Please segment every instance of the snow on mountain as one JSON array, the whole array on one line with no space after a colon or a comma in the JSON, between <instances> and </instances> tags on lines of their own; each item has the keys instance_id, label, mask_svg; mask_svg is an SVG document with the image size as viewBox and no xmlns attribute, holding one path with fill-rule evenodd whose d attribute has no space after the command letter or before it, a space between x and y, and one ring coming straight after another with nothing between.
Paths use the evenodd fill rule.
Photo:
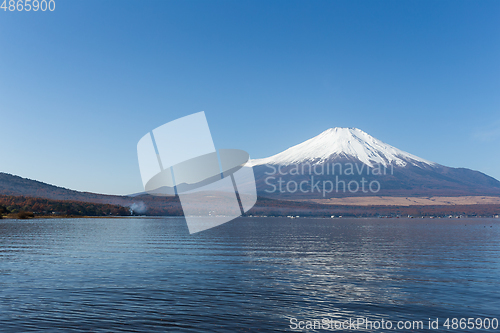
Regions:
<instances>
[{"instance_id":1,"label":"snow on mountain","mask_svg":"<svg viewBox=\"0 0 500 333\"><path fill-rule=\"evenodd\" d=\"M390 164L403 167L409 163L417 166L424 164L431 166L437 166L437 164L403 151L385 143L356 128L345 128L335 127L327 130L315 137L273 156L267 158L252 160L254 166L266 164L284 165L306 163L316 164L339 158L355 159L371 167L376 164L386 166Z\"/></svg>"}]
</instances>

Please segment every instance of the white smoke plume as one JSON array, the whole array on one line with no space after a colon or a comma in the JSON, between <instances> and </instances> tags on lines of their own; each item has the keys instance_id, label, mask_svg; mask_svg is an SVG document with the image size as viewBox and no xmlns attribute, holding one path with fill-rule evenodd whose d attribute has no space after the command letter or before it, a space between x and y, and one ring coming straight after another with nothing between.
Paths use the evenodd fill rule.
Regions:
<instances>
[{"instance_id":1,"label":"white smoke plume","mask_svg":"<svg viewBox=\"0 0 500 333\"><path fill-rule=\"evenodd\" d=\"M134 203L130 205L130 211L132 215L134 213L139 214L144 214L147 210L147 206L143 203L145 202L137 202L139 203Z\"/></svg>"}]
</instances>

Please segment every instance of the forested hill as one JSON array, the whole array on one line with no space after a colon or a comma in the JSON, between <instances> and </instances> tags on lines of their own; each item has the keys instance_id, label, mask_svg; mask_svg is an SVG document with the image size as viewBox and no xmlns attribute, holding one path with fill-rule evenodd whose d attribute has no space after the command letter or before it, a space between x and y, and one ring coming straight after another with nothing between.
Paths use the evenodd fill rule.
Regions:
<instances>
[{"instance_id":1,"label":"forested hill","mask_svg":"<svg viewBox=\"0 0 500 333\"><path fill-rule=\"evenodd\" d=\"M124 196L118 196L97 194L93 193L76 191L48 184L38 181L0 172L0 195L20 196L42 198L57 200L69 200L86 202L103 203L126 206L128 206L134 202L134 199Z\"/></svg>"},{"instance_id":2,"label":"forested hill","mask_svg":"<svg viewBox=\"0 0 500 333\"><path fill-rule=\"evenodd\" d=\"M21 199L28 203L23 205L24 210L32 210L30 203L36 202L28 199L31 198L40 198L59 201L59 200L83 203L107 204L123 206L133 210L135 214L160 215L182 215L182 211L178 197L154 197L147 194L132 197L128 196L118 196L76 191L48 184L42 182L0 172L0 196L9 196L24 197ZM57 208L48 208L43 210L57 210ZM44 202L43 206L47 205Z\"/></svg>"}]
</instances>

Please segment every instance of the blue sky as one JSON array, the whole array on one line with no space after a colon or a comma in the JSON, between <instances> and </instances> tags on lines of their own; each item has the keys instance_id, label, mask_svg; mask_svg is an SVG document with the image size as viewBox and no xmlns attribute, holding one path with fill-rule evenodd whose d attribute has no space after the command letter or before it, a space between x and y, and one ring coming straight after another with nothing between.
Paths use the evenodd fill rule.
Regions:
<instances>
[{"instance_id":1,"label":"blue sky","mask_svg":"<svg viewBox=\"0 0 500 333\"><path fill-rule=\"evenodd\" d=\"M136 154L136 144L145 133L171 120L205 110L216 148L243 148L254 158L267 157L308 139L331 127L357 127L381 140L418 156L449 166L475 169L500 179L500 1L134 1L118 0L96 1L56 0L55 12L0 12L0 171L14 174L77 190L114 194L133 193L143 191Z\"/></svg>"}]
</instances>

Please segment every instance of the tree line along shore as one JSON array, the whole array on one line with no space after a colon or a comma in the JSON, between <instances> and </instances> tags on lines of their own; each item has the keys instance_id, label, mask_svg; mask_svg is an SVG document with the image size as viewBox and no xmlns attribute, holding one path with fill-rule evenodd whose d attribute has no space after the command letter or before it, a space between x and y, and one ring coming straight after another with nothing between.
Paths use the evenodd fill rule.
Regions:
<instances>
[{"instance_id":1,"label":"tree line along shore","mask_svg":"<svg viewBox=\"0 0 500 333\"><path fill-rule=\"evenodd\" d=\"M129 208L117 205L73 201L57 200L19 196L8 196L2 195L0 198L0 218L10 218L25 219L37 217L68 217L73 216L78 217L87 216L91 217L98 216L127 216L131 215Z\"/></svg>"},{"instance_id":2,"label":"tree line along shore","mask_svg":"<svg viewBox=\"0 0 500 333\"><path fill-rule=\"evenodd\" d=\"M298 202L282 200L277 200L259 197L255 206L244 215L249 216L273 216L332 217L418 217L497 217L500 213L500 204L483 205L479 204L459 205L433 205L394 206L372 205L366 206L322 204L310 202ZM154 197L147 195L133 198L145 207L142 211L133 211L134 205L130 206L67 200L57 200L42 198L19 196L0 195L0 218L22 219L58 217L116 217L140 215L151 216L183 216L182 207L177 197Z\"/></svg>"}]
</instances>

